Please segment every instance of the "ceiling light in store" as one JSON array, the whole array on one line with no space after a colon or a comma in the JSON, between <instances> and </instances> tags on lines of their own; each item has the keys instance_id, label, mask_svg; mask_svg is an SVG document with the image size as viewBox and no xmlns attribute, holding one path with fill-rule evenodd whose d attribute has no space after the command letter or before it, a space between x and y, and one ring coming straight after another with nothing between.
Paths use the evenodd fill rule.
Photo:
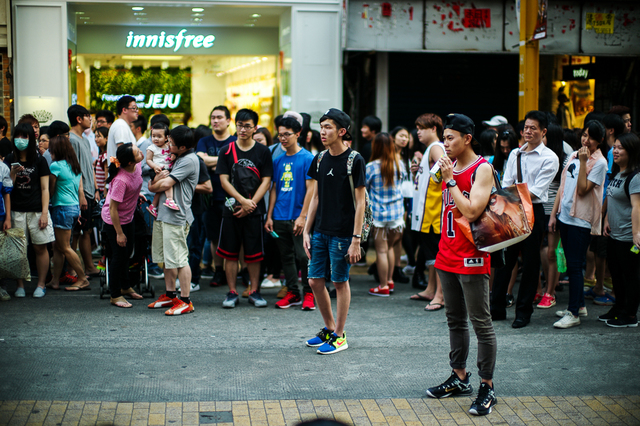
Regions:
<instances>
[{"instance_id":1,"label":"ceiling light in store","mask_svg":"<svg viewBox=\"0 0 640 426\"><path fill-rule=\"evenodd\" d=\"M147 18L143 18L139 17L135 19L138 21L146 21L149 19Z\"/></svg>"},{"instance_id":2,"label":"ceiling light in store","mask_svg":"<svg viewBox=\"0 0 640 426\"><path fill-rule=\"evenodd\" d=\"M244 24L245 27L253 27L256 25L252 23L250 24Z\"/></svg>"},{"instance_id":3,"label":"ceiling light in store","mask_svg":"<svg viewBox=\"0 0 640 426\"><path fill-rule=\"evenodd\" d=\"M216 77L221 77L225 75L225 74L229 74L239 70L241 70L251 66L256 65L268 59L267 57L263 57L262 59L255 57L252 61L244 63L245 64L238 65L230 69L216 73Z\"/></svg>"},{"instance_id":4,"label":"ceiling light in store","mask_svg":"<svg viewBox=\"0 0 640 426\"><path fill-rule=\"evenodd\" d=\"M137 12L133 14L135 15L133 16L145 16L148 14L144 12Z\"/></svg>"},{"instance_id":5,"label":"ceiling light in store","mask_svg":"<svg viewBox=\"0 0 640 426\"><path fill-rule=\"evenodd\" d=\"M204 16L204 13L194 13L190 15L193 17L200 17Z\"/></svg>"},{"instance_id":6,"label":"ceiling light in store","mask_svg":"<svg viewBox=\"0 0 640 426\"><path fill-rule=\"evenodd\" d=\"M91 19L90 17L86 17L82 16L78 18L81 20L87 20Z\"/></svg>"},{"instance_id":7,"label":"ceiling light in store","mask_svg":"<svg viewBox=\"0 0 640 426\"><path fill-rule=\"evenodd\" d=\"M95 60L93 64L94 68L99 69L101 68L101 61L99 60Z\"/></svg>"},{"instance_id":8,"label":"ceiling light in store","mask_svg":"<svg viewBox=\"0 0 640 426\"><path fill-rule=\"evenodd\" d=\"M165 55L167 56L157 55L123 55L120 59L127 60L139 60L152 61L150 60L159 61L173 61L182 60L184 56L173 56Z\"/></svg>"},{"instance_id":9,"label":"ceiling light in store","mask_svg":"<svg viewBox=\"0 0 640 426\"><path fill-rule=\"evenodd\" d=\"M133 64L132 65L132 61L126 61L124 64L125 69L129 69L129 70L131 69Z\"/></svg>"},{"instance_id":10,"label":"ceiling light in store","mask_svg":"<svg viewBox=\"0 0 640 426\"><path fill-rule=\"evenodd\" d=\"M204 9L202 8L192 8L192 12L204 12Z\"/></svg>"},{"instance_id":11,"label":"ceiling light in store","mask_svg":"<svg viewBox=\"0 0 640 426\"><path fill-rule=\"evenodd\" d=\"M262 57L263 62L264 61L268 60L268 58L266 57Z\"/></svg>"},{"instance_id":12,"label":"ceiling light in store","mask_svg":"<svg viewBox=\"0 0 640 426\"><path fill-rule=\"evenodd\" d=\"M200 18L193 18L192 20L195 22L200 22L204 19Z\"/></svg>"},{"instance_id":13,"label":"ceiling light in store","mask_svg":"<svg viewBox=\"0 0 640 426\"><path fill-rule=\"evenodd\" d=\"M76 70L78 74L79 72L79 74L83 72L81 68L78 66L76 66Z\"/></svg>"},{"instance_id":14,"label":"ceiling light in store","mask_svg":"<svg viewBox=\"0 0 640 426\"><path fill-rule=\"evenodd\" d=\"M132 7L132 10L135 11L140 11L144 10L144 7Z\"/></svg>"},{"instance_id":15,"label":"ceiling light in store","mask_svg":"<svg viewBox=\"0 0 640 426\"><path fill-rule=\"evenodd\" d=\"M161 64L161 69L163 69L164 70L169 68L169 62L167 61L163 61Z\"/></svg>"},{"instance_id":16,"label":"ceiling light in store","mask_svg":"<svg viewBox=\"0 0 640 426\"><path fill-rule=\"evenodd\" d=\"M86 13L84 12L78 11L74 13L77 15L83 15Z\"/></svg>"},{"instance_id":17,"label":"ceiling light in store","mask_svg":"<svg viewBox=\"0 0 640 426\"><path fill-rule=\"evenodd\" d=\"M260 18L261 16L261 15L256 13L252 15L251 14L252 18Z\"/></svg>"}]
</instances>

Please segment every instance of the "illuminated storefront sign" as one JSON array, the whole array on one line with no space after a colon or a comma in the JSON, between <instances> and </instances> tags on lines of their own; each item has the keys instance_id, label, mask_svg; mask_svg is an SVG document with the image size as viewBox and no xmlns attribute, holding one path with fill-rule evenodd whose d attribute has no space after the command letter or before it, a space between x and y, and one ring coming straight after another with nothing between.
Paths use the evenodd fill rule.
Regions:
<instances>
[{"instance_id":1,"label":"illuminated storefront sign","mask_svg":"<svg viewBox=\"0 0 640 426\"><path fill-rule=\"evenodd\" d=\"M181 29L176 35L171 34L167 35L165 31L161 31L160 34L145 35L141 34L135 34L134 31L129 31L126 40L126 48L172 48L175 53L182 47L192 47L196 49L203 48L207 49L213 47L215 39L215 35L186 35L187 29Z\"/></svg>"},{"instance_id":2,"label":"illuminated storefront sign","mask_svg":"<svg viewBox=\"0 0 640 426\"><path fill-rule=\"evenodd\" d=\"M146 95L142 94L136 95L132 95L135 99L138 107L147 109L151 108L156 109L162 109L166 108L173 109L177 108L180 103L181 98L181 94L153 94L149 95L148 99L145 103ZM111 101L115 102L125 95L119 94L120 95L104 94L100 97L104 101Z\"/></svg>"}]
</instances>

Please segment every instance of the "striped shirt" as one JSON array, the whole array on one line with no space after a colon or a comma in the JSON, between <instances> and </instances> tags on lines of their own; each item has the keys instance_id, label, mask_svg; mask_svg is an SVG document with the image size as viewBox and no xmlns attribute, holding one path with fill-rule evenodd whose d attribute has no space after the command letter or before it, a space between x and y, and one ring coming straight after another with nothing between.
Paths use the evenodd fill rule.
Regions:
<instances>
[{"instance_id":1,"label":"striped shirt","mask_svg":"<svg viewBox=\"0 0 640 426\"><path fill-rule=\"evenodd\" d=\"M107 156L106 150L100 154L98 158L94 163L94 167L96 180L98 188L101 193L104 191L106 178L106 174L104 168L102 168L106 166Z\"/></svg>"}]
</instances>

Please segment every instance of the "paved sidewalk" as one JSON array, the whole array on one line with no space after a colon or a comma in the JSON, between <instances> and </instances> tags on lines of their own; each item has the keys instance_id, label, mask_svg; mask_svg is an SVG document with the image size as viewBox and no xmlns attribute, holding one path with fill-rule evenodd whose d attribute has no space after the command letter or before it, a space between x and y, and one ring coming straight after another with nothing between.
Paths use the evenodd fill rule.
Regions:
<instances>
[{"instance_id":1,"label":"paved sidewalk","mask_svg":"<svg viewBox=\"0 0 640 426\"><path fill-rule=\"evenodd\" d=\"M121 426L166 425L183 426L207 424L250 426L294 425L302 421L318 418L328 418L355 425L491 425L495 424L524 425L640 425L640 397L502 397L490 415L483 417L473 417L466 413L472 398L460 398L439 400L420 399L274 400L150 403L146 402L40 401L7 401L0 405L0 424L13 426L32 425L107 425Z\"/></svg>"}]
</instances>

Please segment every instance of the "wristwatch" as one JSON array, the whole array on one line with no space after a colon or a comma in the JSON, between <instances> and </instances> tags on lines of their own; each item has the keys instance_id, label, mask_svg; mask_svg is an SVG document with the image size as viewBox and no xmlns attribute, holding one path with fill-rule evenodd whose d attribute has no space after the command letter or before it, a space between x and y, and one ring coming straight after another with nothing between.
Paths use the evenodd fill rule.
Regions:
<instances>
[{"instance_id":1,"label":"wristwatch","mask_svg":"<svg viewBox=\"0 0 640 426\"><path fill-rule=\"evenodd\" d=\"M353 233L352 238L357 238L361 239L362 237L362 235L358 234L354 234Z\"/></svg>"},{"instance_id":2,"label":"wristwatch","mask_svg":"<svg viewBox=\"0 0 640 426\"><path fill-rule=\"evenodd\" d=\"M451 188L457 186L457 182L453 179L450 180L446 182L446 186L447 188Z\"/></svg>"}]
</instances>

